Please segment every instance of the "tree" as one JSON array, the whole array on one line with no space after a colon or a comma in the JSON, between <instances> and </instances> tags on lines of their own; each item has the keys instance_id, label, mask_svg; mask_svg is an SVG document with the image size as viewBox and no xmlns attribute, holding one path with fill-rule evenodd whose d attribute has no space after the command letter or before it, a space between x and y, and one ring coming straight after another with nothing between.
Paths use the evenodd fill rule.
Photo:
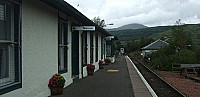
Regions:
<instances>
[{"instance_id":1,"label":"tree","mask_svg":"<svg viewBox=\"0 0 200 97\"><path fill-rule=\"evenodd\" d=\"M171 44L176 47L179 47L181 49L185 49L187 46L192 44L191 34L189 33L184 32L184 28L187 26L183 24L185 23L182 23L180 19L177 21L176 22L177 26L176 24L172 29L172 35L171 33L172 37Z\"/></svg>"},{"instance_id":2,"label":"tree","mask_svg":"<svg viewBox=\"0 0 200 97\"><path fill-rule=\"evenodd\" d=\"M105 22L105 20L101 20L99 16L98 17L94 17L92 20L92 21L101 27L106 27Z\"/></svg>"},{"instance_id":3,"label":"tree","mask_svg":"<svg viewBox=\"0 0 200 97\"><path fill-rule=\"evenodd\" d=\"M147 38L149 37L146 38L142 37L139 44L140 44L140 48L141 48L153 42L155 40L152 38Z\"/></svg>"}]
</instances>

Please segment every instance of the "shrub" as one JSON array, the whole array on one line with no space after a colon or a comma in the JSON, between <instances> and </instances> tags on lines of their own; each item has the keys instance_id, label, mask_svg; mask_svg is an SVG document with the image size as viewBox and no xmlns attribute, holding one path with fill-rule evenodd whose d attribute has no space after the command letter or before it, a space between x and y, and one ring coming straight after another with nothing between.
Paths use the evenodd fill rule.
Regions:
<instances>
[{"instance_id":1,"label":"shrub","mask_svg":"<svg viewBox=\"0 0 200 97\"><path fill-rule=\"evenodd\" d=\"M190 50L183 49L185 50L180 50L180 51L173 55L173 61L176 63L180 63L189 64L190 63L191 64L198 63L198 61L196 57L196 53L195 55L194 51Z\"/></svg>"},{"instance_id":2,"label":"shrub","mask_svg":"<svg viewBox=\"0 0 200 97\"><path fill-rule=\"evenodd\" d=\"M195 54L195 52L191 50L188 50L184 49L177 52L175 52L172 50L170 51L168 47L164 47L166 48L163 48L152 54L152 59L151 63L153 68L155 69L166 70L171 70L172 64L176 63L189 64L193 64L198 63L197 54ZM168 52L170 53L167 53Z\"/></svg>"},{"instance_id":3,"label":"shrub","mask_svg":"<svg viewBox=\"0 0 200 97\"><path fill-rule=\"evenodd\" d=\"M175 49L174 49L169 46L166 46L157 51L152 53L151 57L152 61L151 62L152 66L154 69L167 70L167 71L172 69L171 68L171 67L173 63L173 60L172 55L176 53Z\"/></svg>"}]
</instances>

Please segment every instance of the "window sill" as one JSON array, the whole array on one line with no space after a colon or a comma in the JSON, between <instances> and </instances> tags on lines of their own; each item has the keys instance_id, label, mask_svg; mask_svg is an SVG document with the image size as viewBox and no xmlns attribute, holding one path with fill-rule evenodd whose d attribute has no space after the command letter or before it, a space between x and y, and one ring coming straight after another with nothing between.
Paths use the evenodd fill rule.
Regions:
<instances>
[{"instance_id":1,"label":"window sill","mask_svg":"<svg viewBox=\"0 0 200 97\"><path fill-rule=\"evenodd\" d=\"M2 87L0 87L0 95L10 92L17 89L22 88L22 84L19 82L15 82L17 83L13 83Z\"/></svg>"},{"instance_id":2,"label":"window sill","mask_svg":"<svg viewBox=\"0 0 200 97\"><path fill-rule=\"evenodd\" d=\"M66 69L65 70L61 70L57 71L61 74L66 73L69 71Z\"/></svg>"}]
</instances>

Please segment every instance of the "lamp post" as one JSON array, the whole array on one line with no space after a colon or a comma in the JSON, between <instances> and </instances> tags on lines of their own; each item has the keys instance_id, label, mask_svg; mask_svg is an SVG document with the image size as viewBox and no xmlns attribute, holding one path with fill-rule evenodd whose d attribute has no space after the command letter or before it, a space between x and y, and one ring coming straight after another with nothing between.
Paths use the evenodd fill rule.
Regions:
<instances>
[{"instance_id":1,"label":"lamp post","mask_svg":"<svg viewBox=\"0 0 200 97\"><path fill-rule=\"evenodd\" d=\"M108 24L105 25L115 25L112 23Z\"/></svg>"},{"instance_id":2,"label":"lamp post","mask_svg":"<svg viewBox=\"0 0 200 97\"><path fill-rule=\"evenodd\" d=\"M115 24L111 23L110 24L106 24L103 26L104 30L107 26L111 26Z\"/></svg>"}]
</instances>

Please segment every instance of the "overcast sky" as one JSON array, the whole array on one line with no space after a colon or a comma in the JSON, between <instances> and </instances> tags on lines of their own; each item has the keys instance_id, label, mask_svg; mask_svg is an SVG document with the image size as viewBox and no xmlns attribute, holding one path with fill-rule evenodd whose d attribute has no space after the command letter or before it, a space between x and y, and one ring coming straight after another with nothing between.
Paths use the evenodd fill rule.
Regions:
<instances>
[{"instance_id":1,"label":"overcast sky","mask_svg":"<svg viewBox=\"0 0 200 97\"><path fill-rule=\"evenodd\" d=\"M124 25L134 23L138 23L143 24L150 27L154 26L173 25L179 18L184 23L189 24L193 24L200 23L200 0L64 0L66 1L77 9L87 17L90 19L99 16L100 18L105 20L106 24L112 23L115 25L111 26L107 26L110 28L115 28Z\"/></svg>"}]
</instances>

